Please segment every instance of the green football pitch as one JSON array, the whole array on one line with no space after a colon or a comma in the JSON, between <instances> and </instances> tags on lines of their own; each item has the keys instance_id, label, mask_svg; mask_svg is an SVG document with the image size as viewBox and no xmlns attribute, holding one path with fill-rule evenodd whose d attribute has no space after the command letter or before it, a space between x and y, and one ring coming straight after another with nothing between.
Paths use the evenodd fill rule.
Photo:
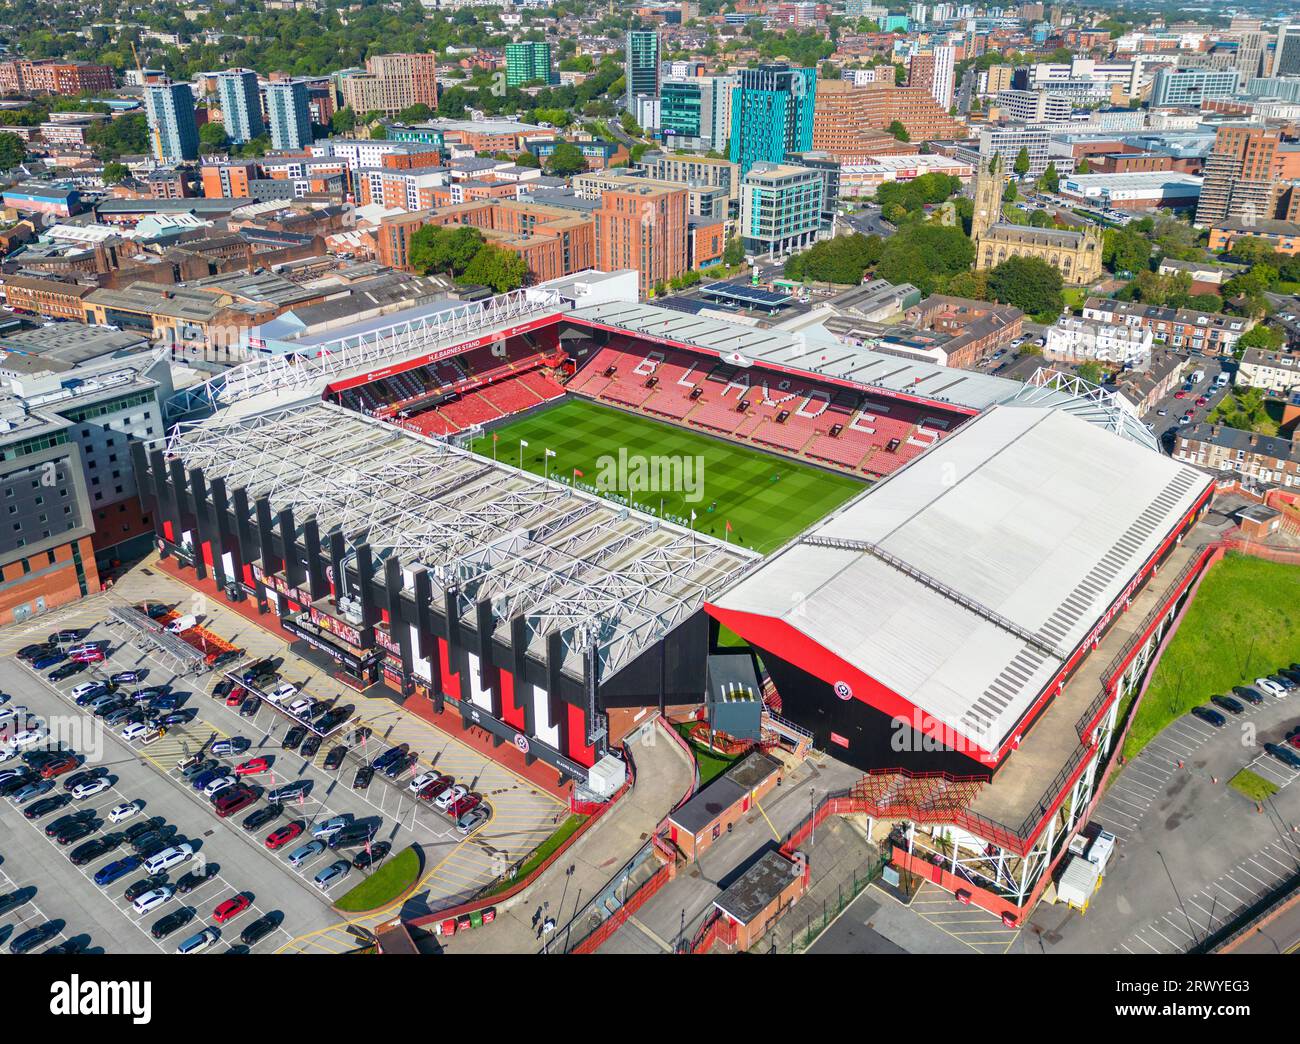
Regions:
<instances>
[{"instance_id":1,"label":"green football pitch","mask_svg":"<svg viewBox=\"0 0 1300 1044\"><path fill-rule=\"evenodd\" d=\"M553 477L624 498L650 513L662 515L688 525L691 511L696 511L695 530L767 553L865 488L865 482L577 398L570 398L555 406L494 429L473 441L471 450L542 475L547 469Z\"/></svg>"}]
</instances>

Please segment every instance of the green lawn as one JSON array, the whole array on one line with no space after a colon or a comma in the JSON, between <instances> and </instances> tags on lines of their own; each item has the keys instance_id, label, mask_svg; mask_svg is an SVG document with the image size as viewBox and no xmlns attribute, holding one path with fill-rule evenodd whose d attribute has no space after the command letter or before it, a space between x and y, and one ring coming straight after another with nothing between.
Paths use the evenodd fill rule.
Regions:
<instances>
[{"instance_id":1,"label":"green lawn","mask_svg":"<svg viewBox=\"0 0 1300 1044\"><path fill-rule=\"evenodd\" d=\"M690 735L691 724L676 722L673 726L687 743L695 758L699 771L701 789L735 763L736 759L719 754L693 741Z\"/></svg>"},{"instance_id":2,"label":"green lawn","mask_svg":"<svg viewBox=\"0 0 1300 1044\"><path fill-rule=\"evenodd\" d=\"M409 847L387 862L344 895L333 905L341 911L358 913L378 909L394 901L416 882L421 869L421 859L415 848Z\"/></svg>"},{"instance_id":3,"label":"green lawn","mask_svg":"<svg viewBox=\"0 0 1300 1044\"><path fill-rule=\"evenodd\" d=\"M833 473L581 399L571 398L553 407L496 428L495 456L504 463L520 464L521 439L529 444L522 452L522 466L540 475L546 468L545 451L550 448L549 473L565 480L573 478L575 468L583 473L576 482L596 487L608 469L597 461L617 461L622 448L633 465L623 471L634 478L636 457L669 457L691 462L677 474L695 476L695 458L701 459L699 482L678 482L679 490L627 490L621 478L614 480L614 491L626 496L643 509L658 514L662 503L664 515L686 523L693 509L697 514L695 530L767 553L865 488L865 483L850 476ZM473 442L473 451L492 456L492 434L486 434Z\"/></svg>"},{"instance_id":4,"label":"green lawn","mask_svg":"<svg viewBox=\"0 0 1300 1044\"><path fill-rule=\"evenodd\" d=\"M1253 801L1262 802L1278 793L1278 788L1268 780L1249 770L1243 768L1228 781L1228 785Z\"/></svg>"},{"instance_id":5,"label":"green lawn","mask_svg":"<svg viewBox=\"0 0 1300 1044\"><path fill-rule=\"evenodd\" d=\"M1213 696L1300 659L1300 568L1232 553L1211 568L1163 656L1138 709L1124 747L1124 755L1131 758L1172 721Z\"/></svg>"}]
</instances>

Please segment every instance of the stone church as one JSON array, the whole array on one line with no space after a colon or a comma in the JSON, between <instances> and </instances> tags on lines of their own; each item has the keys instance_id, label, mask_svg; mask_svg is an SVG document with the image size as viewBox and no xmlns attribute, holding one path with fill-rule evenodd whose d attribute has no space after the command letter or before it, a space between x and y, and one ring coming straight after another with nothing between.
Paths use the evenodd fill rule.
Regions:
<instances>
[{"instance_id":1,"label":"stone church","mask_svg":"<svg viewBox=\"0 0 1300 1044\"><path fill-rule=\"evenodd\" d=\"M1066 285L1089 285L1102 277L1102 239L1100 229L1090 228L1085 231L1062 230L1019 225L1001 221L1005 176L1002 171L999 157L994 155L986 167L982 163L974 180L974 210L971 235L976 247L976 271L991 269L1011 256L1038 257L1059 269Z\"/></svg>"}]
</instances>

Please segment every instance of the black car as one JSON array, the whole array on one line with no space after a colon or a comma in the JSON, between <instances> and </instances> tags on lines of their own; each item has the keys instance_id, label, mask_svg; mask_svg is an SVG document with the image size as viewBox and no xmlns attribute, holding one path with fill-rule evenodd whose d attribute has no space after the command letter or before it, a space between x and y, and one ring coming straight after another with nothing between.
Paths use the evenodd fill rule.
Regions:
<instances>
[{"instance_id":1,"label":"black car","mask_svg":"<svg viewBox=\"0 0 1300 1044\"><path fill-rule=\"evenodd\" d=\"M167 873L160 873L145 877L131 884L124 892L124 899L131 903L140 896L167 883Z\"/></svg>"},{"instance_id":2,"label":"black car","mask_svg":"<svg viewBox=\"0 0 1300 1044\"><path fill-rule=\"evenodd\" d=\"M30 662L48 655L59 652L58 646L47 644L31 644L23 647L16 654L19 659Z\"/></svg>"},{"instance_id":3,"label":"black car","mask_svg":"<svg viewBox=\"0 0 1300 1044\"><path fill-rule=\"evenodd\" d=\"M289 751L297 749L306 735L306 730L301 726L294 726L286 732L282 742L282 749Z\"/></svg>"},{"instance_id":4,"label":"black car","mask_svg":"<svg viewBox=\"0 0 1300 1044\"><path fill-rule=\"evenodd\" d=\"M54 838L67 827L79 822L92 821L95 817L94 809L83 809L60 817L45 826L44 832L47 837Z\"/></svg>"},{"instance_id":5,"label":"black car","mask_svg":"<svg viewBox=\"0 0 1300 1044\"><path fill-rule=\"evenodd\" d=\"M1239 715L1243 713L1245 709L1242 703L1233 697L1225 695L1216 695L1211 698L1212 703L1234 715Z\"/></svg>"},{"instance_id":6,"label":"black car","mask_svg":"<svg viewBox=\"0 0 1300 1044\"><path fill-rule=\"evenodd\" d=\"M148 703L164 695L169 691L167 687L159 686L152 686L139 689L132 692L131 699L134 703L139 704Z\"/></svg>"},{"instance_id":7,"label":"black car","mask_svg":"<svg viewBox=\"0 0 1300 1044\"><path fill-rule=\"evenodd\" d=\"M377 770L383 770L406 755L410 748L405 744L400 744L386 750L376 757L372 762L372 767Z\"/></svg>"},{"instance_id":8,"label":"black car","mask_svg":"<svg viewBox=\"0 0 1300 1044\"><path fill-rule=\"evenodd\" d=\"M199 761L182 771L182 777L188 781L193 779L205 772L210 771L219 767L220 763L214 759L208 758Z\"/></svg>"},{"instance_id":9,"label":"black car","mask_svg":"<svg viewBox=\"0 0 1300 1044\"><path fill-rule=\"evenodd\" d=\"M195 710L193 708L169 712L165 714L156 720L156 724L163 727L169 727L186 724L193 720L196 714Z\"/></svg>"},{"instance_id":10,"label":"black car","mask_svg":"<svg viewBox=\"0 0 1300 1044\"><path fill-rule=\"evenodd\" d=\"M1252 687L1244 686L1234 686L1232 692L1238 697L1254 705L1259 705L1264 702L1263 695L1257 690Z\"/></svg>"},{"instance_id":11,"label":"black car","mask_svg":"<svg viewBox=\"0 0 1300 1044\"><path fill-rule=\"evenodd\" d=\"M317 699L299 716L303 721L309 721L317 718L324 714L330 709L332 701Z\"/></svg>"},{"instance_id":12,"label":"black car","mask_svg":"<svg viewBox=\"0 0 1300 1044\"><path fill-rule=\"evenodd\" d=\"M1223 727L1227 720L1223 714L1209 707L1201 706L1197 706L1192 709L1191 713L1196 717L1215 727Z\"/></svg>"},{"instance_id":13,"label":"black car","mask_svg":"<svg viewBox=\"0 0 1300 1044\"><path fill-rule=\"evenodd\" d=\"M177 831L176 827L169 825L148 833L136 839L131 844L136 853L147 859L171 845Z\"/></svg>"},{"instance_id":14,"label":"black car","mask_svg":"<svg viewBox=\"0 0 1300 1044\"><path fill-rule=\"evenodd\" d=\"M22 755L23 762L31 769L38 772L48 764L62 760L69 751L61 749L57 750L41 749L27 752Z\"/></svg>"},{"instance_id":15,"label":"black car","mask_svg":"<svg viewBox=\"0 0 1300 1044\"><path fill-rule=\"evenodd\" d=\"M1300 684L1300 671L1292 668L1284 668L1278 671L1278 674L1296 684Z\"/></svg>"},{"instance_id":16,"label":"black car","mask_svg":"<svg viewBox=\"0 0 1300 1044\"><path fill-rule=\"evenodd\" d=\"M306 737L302 743L300 749L301 756L307 759L313 759L318 752L321 745L321 739L318 735L312 734Z\"/></svg>"},{"instance_id":17,"label":"black car","mask_svg":"<svg viewBox=\"0 0 1300 1044\"><path fill-rule=\"evenodd\" d=\"M147 669L132 669L113 673L110 677L110 680L113 684L117 685L138 683L144 679L147 673Z\"/></svg>"},{"instance_id":18,"label":"black car","mask_svg":"<svg viewBox=\"0 0 1300 1044\"><path fill-rule=\"evenodd\" d=\"M362 824L353 823L346 826L329 839L328 844L331 849L339 849L363 845L374 836L377 829L377 824L370 823Z\"/></svg>"},{"instance_id":19,"label":"black car","mask_svg":"<svg viewBox=\"0 0 1300 1044\"><path fill-rule=\"evenodd\" d=\"M353 789L362 789L369 786L374 776L374 768L368 765L363 765L357 771L354 777L352 785Z\"/></svg>"},{"instance_id":20,"label":"black car","mask_svg":"<svg viewBox=\"0 0 1300 1044\"><path fill-rule=\"evenodd\" d=\"M244 717L251 717L255 715L260 708L262 702L261 697L254 695L250 695L243 700L239 710L239 714Z\"/></svg>"},{"instance_id":21,"label":"black car","mask_svg":"<svg viewBox=\"0 0 1300 1044\"><path fill-rule=\"evenodd\" d=\"M395 779L399 777L412 767L418 759L418 755L413 751L402 755L387 764L382 771L389 778Z\"/></svg>"},{"instance_id":22,"label":"black car","mask_svg":"<svg viewBox=\"0 0 1300 1044\"><path fill-rule=\"evenodd\" d=\"M156 816L134 824L126 829L123 833L125 841L132 845L143 836L159 829L165 825L165 820L160 816Z\"/></svg>"},{"instance_id":23,"label":"black car","mask_svg":"<svg viewBox=\"0 0 1300 1044\"><path fill-rule=\"evenodd\" d=\"M341 725L351 717L355 709L354 705L348 704L341 707L335 707L316 720L315 727L320 731L326 733ZM362 738L370 736L370 730L366 726L355 731L354 742L360 742Z\"/></svg>"},{"instance_id":24,"label":"black car","mask_svg":"<svg viewBox=\"0 0 1300 1044\"><path fill-rule=\"evenodd\" d=\"M246 684L252 683L254 679L273 670L275 665L274 660L270 658L264 658L247 665L240 675L241 680Z\"/></svg>"},{"instance_id":25,"label":"black car","mask_svg":"<svg viewBox=\"0 0 1300 1044\"><path fill-rule=\"evenodd\" d=\"M121 845L123 839L121 834L111 834L89 841L73 850L69 858L74 865L80 866L113 851Z\"/></svg>"},{"instance_id":26,"label":"black car","mask_svg":"<svg viewBox=\"0 0 1300 1044\"><path fill-rule=\"evenodd\" d=\"M10 796L36 780L39 776L36 772L29 770L24 770L23 774L11 778L0 784L0 797Z\"/></svg>"},{"instance_id":27,"label":"black car","mask_svg":"<svg viewBox=\"0 0 1300 1044\"><path fill-rule=\"evenodd\" d=\"M89 634L89 629L74 629L64 629L49 635L47 639L47 644L54 645L76 642L80 641Z\"/></svg>"},{"instance_id":28,"label":"black car","mask_svg":"<svg viewBox=\"0 0 1300 1044\"><path fill-rule=\"evenodd\" d=\"M88 664L80 661L70 661L58 667L49 673L48 678L53 681L61 681L76 675L84 671L88 668Z\"/></svg>"},{"instance_id":29,"label":"black car","mask_svg":"<svg viewBox=\"0 0 1300 1044\"><path fill-rule=\"evenodd\" d=\"M239 649L230 649L217 654L212 661L212 667L219 668L229 663L236 661L244 655L244 651Z\"/></svg>"},{"instance_id":30,"label":"black car","mask_svg":"<svg viewBox=\"0 0 1300 1044\"><path fill-rule=\"evenodd\" d=\"M168 914L156 921L151 929L151 936L157 940L164 938L190 922L195 916L193 908L185 907Z\"/></svg>"},{"instance_id":31,"label":"black car","mask_svg":"<svg viewBox=\"0 0 1300 1044\"><path fill-rule=\"evenodd\" d=\"M363 850L354 857L353 864L355 868L363 870L378 864L384 858L391 852L391 844L386 841L380 841L373 844L368 851Z\"/></svg>"},{"instance_id":32,"label":"black car","mask_svg":"<svg viewBox=\"0 0 1300 1044\"><path fill-rule=\"evenodd\" d=\"M230 679L221 679L214 687L210 694L211 698L216 699L225 699L233 690L237 683Z\"/></svg>"},{"instance_id":33,"label":"black car","mask_svg":"<svg viewBox=\"0 0 1300 1044\"><path fill-rule=\"evenodd\" d=\"M349 748L345 745L339 745L332 748L327 754L324 761L324 768L328 770L334 770L340 767L343 763Z\"/></svg>"},{"instance_id":34,"label":"black car","mask_svg":"<svg viewBox=\"0 0 1300 1044\"><path fill-rule=\"evenodd\" d=\"M53 922L48 922L21 934L12 941L9 947L10 954L24 954L47 942L58 934L59 930Z\"/></svg>"},{"instance_id":35,"label":"black car","mask_svg":"<svg viewBox=\"0 0 1300 1044\"><path fill-rule=\"evenodd\" d=\"M1300 754L1288 745L1268 743L1263 746L1266 752L1292 769L1300 769Z\"/></svg>"},{"instance_id":36,"label":"black car","mask_svg":"<svg viewBox=\"0 0 1300 1044\"><path fill-rule=\"evenodd\" d=\"M0 915L7 913L30 900L36 889L30 889L0 894Z\"/></svg>"},{"instance_id":37,"label":"black car","mask_svg":"<svg viewBox=\"0 0 1300 1044\"><path fill-rule=\"evenodd\" d=\"M98 827L96 820L81 820L66 825L53 835L53 839L62 846L66 846L89 837Z\"/></svg>"},{"instance_id":38,"label":"black car","mask_svg":"<svg viewBox=\"0 0 1300 1044\"><path fill-rule=\"evenodd\" d=\"M63 807L71 801L71 796L67 794L62 794L44 798L34 802L25 807L23 811L24 818L31 820L39 819Z\"/></svg>"},{"instance_id":39,"label":"black car","mask_svg":"<svg viewBox=\"0 0 1300 1044\"><path fill-rule=\"evenodd\" d=\"M183 875L176 883L175 889L177 894L185 895L189 893L216 876L219 871L217 865L210 863L204 863L200 869L192 870Z\"/></svg>"},{"instance_id":40,"label":"black car","mask_svg":"<svg viewBox=\"0 0 1300 1044\"><path fill-rule=\"evenodd\" d=\"M265 914L246 927L240 937L242 943L247 946L252 946L274 930L278 922L275 914Z\"/></svg>"},{"instance_id":41,"label":"black car","mask_svg":"<svg viewBox=\"0 0 1300 1044\"><path fill-rule=\"evenodd\" d=\"M130 702L124 697L114 697L98 707L92 712L94 716L102 718L109 714L121 709L127 708L131 706Z\"/></svg>"},{"instance_id":42,"label":"black car","mask_svg":"<svg viewBox=\"0 0 1300 1044\"><path fill-rule=\"evenodd\" d=\"M85 707L100 697L111 693L113 689L109 684L101 682L94 685L94 686L75 698L73 703L80 707Z\"/></svg>"},{"instance_id":43,"label":"black car","mask_svg":"<svg viewBox=\"0 0 1300 1044\"><path fill-rule=\"evenodd\" d=\"M283 809L281 805L272 803L256 810L244 819L241 824L242 828L250 832L257 830L269 823L282 814Z\"/></svg>"}]
</instances>

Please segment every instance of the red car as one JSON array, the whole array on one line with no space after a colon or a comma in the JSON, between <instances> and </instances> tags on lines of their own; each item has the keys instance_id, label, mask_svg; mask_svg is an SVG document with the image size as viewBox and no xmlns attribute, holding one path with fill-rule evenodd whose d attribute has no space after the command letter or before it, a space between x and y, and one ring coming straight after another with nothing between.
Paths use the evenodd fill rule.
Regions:
<instances>
[{"instance_id":1,"label":"red car","mask_svg":"<svg viewBox=\"0 0 1300 1044\"><path fill-rule=\"evenodd\" d=\"M1174 395L1175 399L1182 399L1187 397L1188 393L1186 390L1181 389L1176 391Z\"/></svg>"},{"instance_id":2,"label":"red car","mask_svg":"<svg viewBox=\"0 0 1300 1044\"><path fill-rule=\"evenodd\" d=\"M478 794L470 793L452 802L445 812L454 820L481 803L482 799Z\"/></svg>"},{"instance_id":3,"label":"red car","mask_svg":"<svg viewBox=\"0 0 1300 1044\"><path fill-rule=\"evenodd\" d=\"M427 801L431 801L453 785L454 781L451 776L443 776L424 785L420 790L417 795L420 799Z\"/></svg>"},{"instance_id":4,"label":"red car","mask_svg":"<svg viewBox=\"0 0 1300 1044\"><path fill-rule=\"evenodd\" d=\"M79 763L76 756L69 755L59 760L48 763L39 771L42 778L48 780L64 774L76 768Z\"/></svg>"},{"instance_id":5,"label":"red car","mask_svg":"<svg viewBox=\"0 0 1300 1044\"><path fill-rule=\"evenodd\" d=\"M219 818L226 818L248 807L257 801L258 795L255 791L240 786L229 787L218 793L214 803L214 808Z\"/></svg>"},{"instance_id":6,"label":"red car","mask_svg":"<svg viewBox=\"0 0 1300 1044\"><path fill-rule=\"evenodd\" d=\"M1203 396L1199 396L1195 401L1198 407L1203 407L1207 405L1209 401L1208 397Z\"/></svg>"},{"instance_id":7,"label":"red car","mask_svg":"<svg viewBox=\"0 0 1300 1044\"><path fill-rule=\"evenodd\" d=\"M270 767L268 759L264 757L255 757L244 762L236 766L234 770L235 774L240 776L258 774L268 771Z\"/></svg>"},{"instance_id":8,"label":"red car","mask_svg":"<svg viewBox=\"0 0 1300 1044\"><path fill-rule=\"evenodd\" d=\"M301 834L305 828L305 823L301 820L294 820L274 830L266 839L265 846L270 850L278 850Z\"/></svg>"},{"instance_id":9,"label":"red car","mask_svg":"<svg viewBox=\"0 0 1300 1044\"><path fill-rule=\"evenodd\" d=\"M236 708L241 705L246 696L245 690L241 687L236 686L227 697L225 701L225 706L232 708Z\"/></svg>"},{"instance_id":10,"label":"red car","mask_svg":"<svg viewBox=\"0 0 1300 1044\"><path fill-rule=\"evenodd\" d=\"M218 924L223 924L233 919L246 910L251 906L251 900L246 894L240 894L223 902L216 907L213 913L213 919Z\"/></svg>"},{"instance_id":11,"label":"red car","mask_svg":"<svg viewBox=\"0 0 1300 1044\"><path fill-rule=\"evenodd\" d=\"M96 663L105 661L105 654L102 649L92 648L76 652L70 655L70 659L75 662L84 663Z\"/></svg>"}]
</instances>

